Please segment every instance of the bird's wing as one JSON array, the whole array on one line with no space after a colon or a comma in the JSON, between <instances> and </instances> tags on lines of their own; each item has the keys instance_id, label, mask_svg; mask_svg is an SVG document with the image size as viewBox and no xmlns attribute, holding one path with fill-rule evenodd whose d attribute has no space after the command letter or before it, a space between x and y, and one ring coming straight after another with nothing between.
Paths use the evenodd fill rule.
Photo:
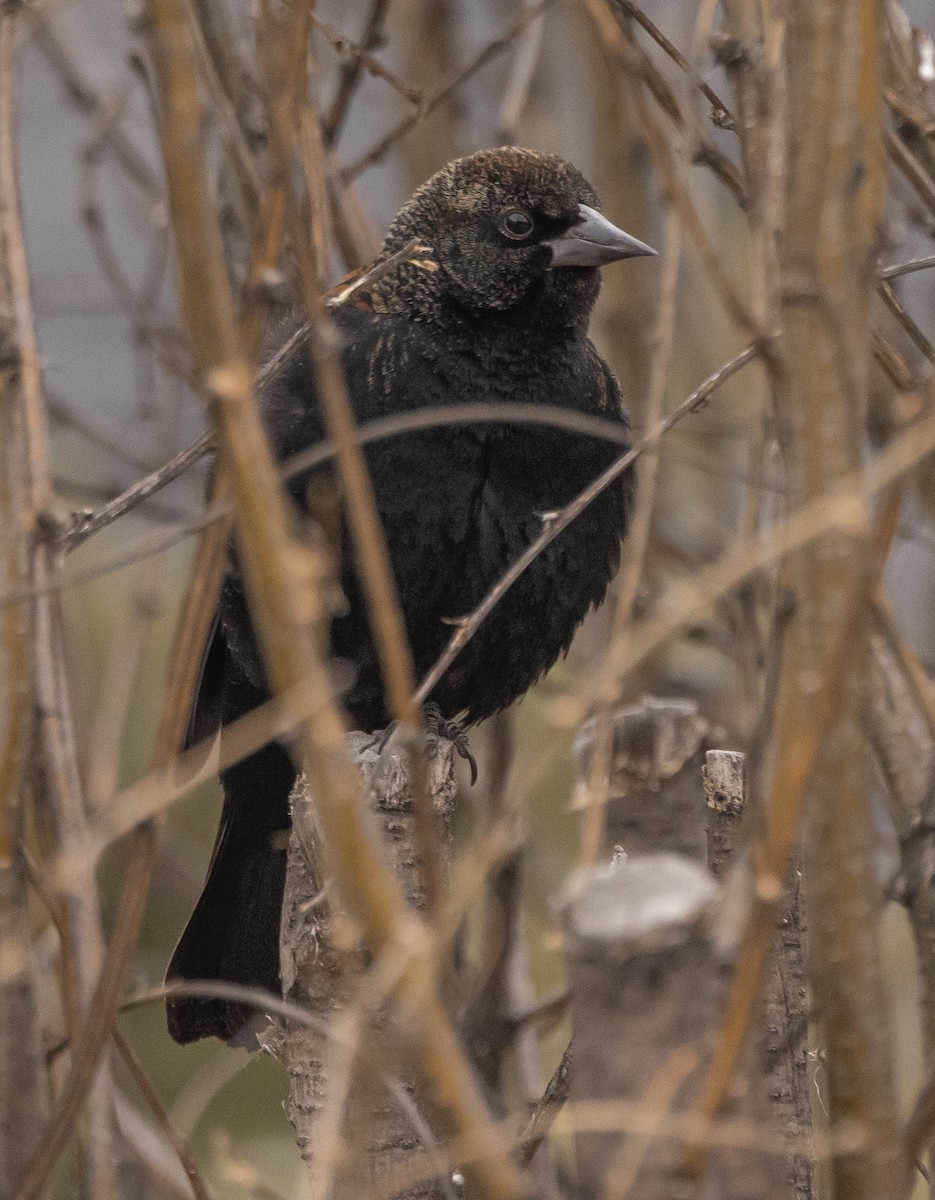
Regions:
<instances>
[{"instance_id":1,"label":"bird's wing","mask_svg":"<svg viewBox=\"0 0 935 1200\"><path fill-rule=\"evenodd\" d=\"M229 652L218 612L214 616L212 627L204 647L189 718L189 723L184 748L188 749L217 732L221 724L221 708L226 676L229 669Z\"/></svg>"}]
</instances>

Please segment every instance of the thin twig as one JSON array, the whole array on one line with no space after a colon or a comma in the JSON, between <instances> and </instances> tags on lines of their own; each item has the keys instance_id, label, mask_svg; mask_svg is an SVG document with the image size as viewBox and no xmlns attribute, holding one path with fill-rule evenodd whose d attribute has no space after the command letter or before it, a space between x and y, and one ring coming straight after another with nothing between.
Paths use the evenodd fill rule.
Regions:
<instances>
[{"instance_id":1,"label":"thin twig","mask_svg":"<svg viewBox=\"0 0 935 1200\"><path fill-rule=\"evenodd\" d=\"M617 479L643 451L654 444L688 414L702 408L719 386L754 358L758 352L756 347L751 346L742 351L708 378L664 420L612 465L548 522L542 532L502 576L479 604L468 614L459 620L457 629L445 650L419 685L416 698L420 703L424 701L486 617L521 575L542 552L594 499Z\"/></svg>"},{"instance_id":2,"label":"thin twig","mask_svg":"<svg viewBox=\"0 0 935 1200\"><path fill-rule=\"evenodd\" d=\"M712 106L712 119L719 128L735 129L735 120L730 110L714 89L709 86L697 73L682 53L653 22L641 7L629 0L613 0L614 6L635 20L645 31L691 80Z\"/></svg>"},{"instance_id":3,"label":"thin twig","mask_svg":"<svg viewBox=\"0 0 935 1200\"><path fill-rule=\"evenodd\" d=\"M884 144L891 159L912 186L928 210L931 217L935 217L935 183L903 140L890 130L883 131Z\"/></svg>"},{"instance_id":4,"label":"thin twig","mask_svg":"<svg viewBox=\"0 0 935 1200\"><path fill-rule=\"evenodd\" d=\"M45 592L33 599L31 639L38 747L38 802L62 858L71 857L71 871L59 873L56 883L66 916L68 976L64 979L63 1002L68 1026L73 1033L83 1020L93 1018L93 991L104 942L96 881L90 860L83 854L87 833L85 799L79 772L65 661L65 636L60 607L55 592ZM29 567L31 586L41 589L57 583L61 559L42 532L53 503L48 427L31 296L31 288L18 192L19 174L14 115L14 83L12 52L18 9L0 7L0 243L3 249L3 293L8 293L19 366L22 439L27 501L26 524L31 536ZM81 1161L82 1186L87 1195L106 1200L116 1195L111 1099L112 1079L106 1061L97 1074L88 1097L88 1128Z\"/></svg>"},{"instance_id":5,"label":"thin twig","mask_svg":"<svg viewBox=\"0 0 935 1200\"><path fill-rule=\"evenodd\" d=\"M556 1119L570 1096L571 1084L572 1054L573 1045L569 1045L565 1050L560 1061L547 1086L540 1102L530 1116L526 1125L518 1140L521 1160L525 1165L529 1164L541 1144L549 1135Z\"/></svg>"},{"instance_id":6,"label":"thin twig","mask_svg":"<svg viewBox=\"0 0 935 1200\"><path fill-rule=\"evenodd\" d=\"M356 428L355 436L361 446L407 432L454 424L496 422L550 426L612 442L626 443L627 438L619 423L548 405L520 405L477 402L460 406L434 406L377 419ZM59 535L61 545L67 553L147 500L215 449L215 434L208 432L158 469L97 510L75 514L71 523ZM336 452L331 439L324 439L286 461L282 467L282 478L289 479L333 459ZM222 514L215 509L184 522L180 532L194 532ZM33 593L25 590L14 595L0 595L0 607L26 598ZM99 565L92 575L72 576L67 586L99 577L102 569ZM158 541L147 553L156 553L172 542ZM114 562L123 565L135 558L123 554Z\"/></svg>"},{"instance_id":7,"label":"thin twig","mask_svg":"<svg viewBox=\"0 0 935 1200\"><path fill-rule=\"evenodd\" d=\"M113 1040L141 1095L153 1114L163 1134L177 1156L197 1200L210 1200L210 1195L202 1179L190 1147L184 1138L178 1133L142 1065L136 1055L119 1030L115 1028L112 1034Z\"/></svg>"},{"instance_id":8,"label":"thin twig","mask_svg":"<svg viewBox=\"0 0 935 1200\"><path fill-rule=\"evenodd\" d=\"M541 424L611 441L627 443L627 436L618 423L571 412L553 406L478 403L425 409L378 419L357 428L356 437L364 444L413 430L424 429L446 424L490 422ZM723 382L749 362L757 353L756 347L748 347L713 374L652 431L610 469L619 474L690 412L703 407L708 398ZM576 510L566 519L567 509L557 516L563 523L554 533L551 525L538 540L536 551L499 591L503 581L497 584L498 595L484 612L490 611L527 566L612 480L602 477L572 503ZM177 533L151 541L144 553L157 553L175 541L230 513L230 502L212 505L205 513L184 524ZM331 459L336 452L329 439L284 463L283 476L289 478L313 468ZM116 568L136 561L141 553L137 551L73 576L66 585L58 584L57 589L90 581ZM0 596L0 608L27 600L34 593L27 591ZM423 700L427 684L423 683L418 691ZM475 622L473 613L465 621Z\"/></svg>"},{"instance_id":9,"label":"thin twig","mask_svg":"<svg viewBox=\"0 0 935 1200\"><path fill-rule=\"evenodd\" d=\"M763 1128L762 1121L746 1118L723 1118L710 1123L689 1112L671 1111L666 1114L637 1100L608 1100L604 1101L570 1101L563 1107L568 1119L577 1132L640 1136L653 1135L682 1142L699 1141L712 1150L747 1150L780 1156L787 1154L787 1143L780 1132ZM391 1200L401 1193L433 1178L434 1164L429 1165L420 1157L409 1159L386 1171L368 1193L368 1200ZM867 1147L864 1129L854 1122L841 1122L826 1133L816 1130L813 1138L816 1162L826 1162L831 1156L860 1153ZM496 1132L494 1145L521 1145L526 1124L514 1118L502 1122ZM457 1141L439 1149L447 1163L454 1167L464 1153L463 1143Z\"/></svg>"},{"instance_id":10,"label":"thin twig","mask_svg":"<svg viewBox=\"0 0 935 1200\"><path fill-rule=\"evenodd\" d=\"M79 513L74 516L72 523L59 537L58 544L64 554L72 551L93 535L145 502L155 493L177 478L211 451L215 443L214 433L208 432L153 473L93 513Z\"/></svg>"},{"instance_id":11,"label":"thin twig","mask_svg":"<svg viewBox=\"0 0 935 1200\"><path fill-rule=\"evenodd\" d=\"M430 115L473 76L506 50L530 23L536 19L550 7L554 0L541 0L525 11L521 18L486 46L423 103L418 113L410 115L398 122L394 128L355 160L343 167L340 173L344 182L348 182L381 160L394 145L405 136L421 121Z\"/></svg>"},{"instance_id":12,"label":"thin twig","mask_svg":"<svg viewBox=\"0 0 935 1200\"><path fill-rule=\"evenodd\" d=\"M874 597L873 609L874 619L900 667L926 725L930 736L935 744L935 688L923 665L899 632L893 611L882 589L878 589Z\"/></svg>"},{"instance_id":13,"label":"thin twig","mask_svg":"<svg viewBox=\"0 0 935 1200\"><path fill-rule=\"evenodd\" d=\"M871 333L871 347L875 360L886 374L891 383L901 392L908 392L918 389L919 383L915 375L908 365L904 356L895 349L878 328L872 328Z\"/></svg>"},{"instance_id":14,"label":"thin twig","mask_svg":"<svg viewBox=\"0 0 935 1200\"><path fill-rule=\"evenodd\" d=\"M369 74L384 81L416 110L420 108L423 99L421 91L408 85L371 54L364 44L358 44L340 33L328 22L317 14L313 14L313 24L325 37L335 51L347 59L351 75L356 76L356 71L362 68ZM331 145L334 137L328 137L328 129L323 128L323 136L326 144Z\"/></svg>"},{"instance_id":15,"label":"thin twig","mask_svg":"<svg viewBox=\"0 0 935 1200\"><path fill-rule=\"evenodd\" d=\"M134 993L123 1000L119 1006L122 1013L164 1001L172 996L221 999L251 1007L257 1011L308 1027L327 1036L333 1036L332 1026L327 1020L295 1002L256 986L249 986L221 980L192 980L172 979L163 984Z\"/></svg>"},{"instance_id":16,"label":"thin twig","mask_svg":"<svg viewBox=\"0 0 935 1200\"><path fill-rule=\"evenodd\" d=\"M930 362L935 362L935 348L903 306L890 283L881 279L878 285L878 290L886 305L895 318L917 348Z\"/></svg>"},{"instance_id":17,"label":"thin twig","mask_svg":"<svg viewBox=\"0 0 935 1200\"><path fill-rule=\"evenodd\" d=\"M878 279L887 280L907 274L935 267L935 255L930 255L881 268L878 272Z\"/></svg>"},{"instance_id":18,"label":"thin twig","mask_svg":"<svg viewBox=\"0 0 935 1200\"><path fill-rule=\"evenodd\" d=\"M345 59L338 80L333 100L322 122L322 130L325 143L329 148L336 145L360 82L364 65L363 55L371 53L379 45L391 0L372 0L359 45L354 54Z\"/></svg>"},{"instance_id":19,"label":"thin twig","mask_svg":"<svg viewBox=\"0 0 935 1200\"><path fill-rule=\"evenodd\" d=\"M357 428L356 435L362 445L415 430L466 423L532 424L563 429L613 443L627 444L629 438L620 423L549 405L478 402L471 404L430 407L377 419ZM22 603L39 594L46 594L85 584L116 570L133 564L141 558L159 553L234 511L232 501L211 503L205 511L180 522L176 528L157 536L147 537L139 547L123 552L86 570L74 572L43 591L30 587L0 595L0 608ZM287 480L332 460L337 452L329 438L286 460L281 469L281 477ZM187 456L194 448L194 444L181 453ZM112 506L122 509L119 496ZM210 443L201 453L210 453L213 447ZM148 479L133 487L148 487ZM78 519L95 520L94 514Z\"/></svg>"}]
</instances>

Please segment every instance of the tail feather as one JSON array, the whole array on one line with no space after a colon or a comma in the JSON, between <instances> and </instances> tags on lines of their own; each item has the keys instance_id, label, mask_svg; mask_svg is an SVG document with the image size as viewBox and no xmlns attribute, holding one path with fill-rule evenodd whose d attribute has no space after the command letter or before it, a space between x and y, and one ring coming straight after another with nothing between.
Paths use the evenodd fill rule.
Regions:
<instances>
[{"instance_id":1,"label":"tail feather","mask_svg":"<svg viewBox=\"0 0 935 1200\"><path fill-rule=\"evenodd\" d=\"M282 835L290 826L288 799L297 773L286 751L274 742L221 773L224 798L222 818L204 890L173 955L166 980L217 980L262 988L280 994L279 934L285 877L287 838ZM167 999L167 1018L170 1035L183 1044L212 1035L229 1041L254 1014L252 1007L217 998L178 996Z\"/></svg>"}]
</instances>

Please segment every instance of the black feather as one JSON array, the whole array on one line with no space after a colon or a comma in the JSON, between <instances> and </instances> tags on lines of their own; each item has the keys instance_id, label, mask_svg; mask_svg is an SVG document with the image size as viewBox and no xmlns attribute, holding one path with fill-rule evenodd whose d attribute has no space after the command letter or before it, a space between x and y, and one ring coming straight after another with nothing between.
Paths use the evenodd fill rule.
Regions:
<instances>
[{"instance_id":1,"label":"black feather","mask_svg":"<svg viewBox=\"0 0 935 1200\"><path fill-rule=\"evenodd\" d=\"M383 251L386 256L417 235L428 249L419 259L388 274L365 295L336 312L349 391L359 421L426 406L491 401L556 404L625 423L617 381L587 338L587 320L598 289L598 271L591 268L550 269L551 252L542 242L574 224L580 203L598 205L592 189L570 164L524 151L501 149L458 161L421 188L393 223ZM541 531L543 514L563 507L622 452L620 446L545 427L503 423L447 427L401 435L367 446L366 455L419 677L430 668L449 640L452 620L470 611ZM630 478L626 475L597 499L551 544L506 595L431 694L443 716L474 724L515 702L566 651L583 616L602 599L617 567L630 501ZM284 864L279 831L288 827L288 796L295 773L283 749L272 745L222 774L225 797L222 823L205 890L172 961L168 977L225 979L279 990L278 937ZM199 736L247 711L267 697L265 676L235 561L222 590L218 625L207 652L192 728ZM343 698L353 728L381 729L390 721L366 608L349 552L340 565L347 608L332 623L332 653L353 664L353 679ZM268 385L263 400L268 433L280 461L319 440L323 433L307 351L301 342ZM180 1042L212 1034L230 1038L246 1012L218 1001L170 1001L170 1032ZM521 248L498 233L501 211L517 205L535 216L537 236ZM305 506L311 475L289 484L297 504Z\"/></svg>"}]
</instances>

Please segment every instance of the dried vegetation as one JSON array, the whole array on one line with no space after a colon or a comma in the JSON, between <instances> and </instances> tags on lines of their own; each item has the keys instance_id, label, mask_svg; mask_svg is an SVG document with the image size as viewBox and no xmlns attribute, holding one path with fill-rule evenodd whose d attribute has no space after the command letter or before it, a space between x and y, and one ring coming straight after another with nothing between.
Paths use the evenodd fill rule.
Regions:
<instances>
[{"instance_id":1,"label":"dried vegetation","mask_svg":"<svg viewBox=\"0 0 935 1200\"><path fill-rule=\"evenodd\" d=\"M152 0L131 18L107 79L80 50L109 7L0 0L0 1196L305 1196L780 1197L891 1200L928 1189L925 1163L935 1147L935 875L931 809L935 760L933 484L935 354L931 316L935 190L935 44L896 0L700 0L697 7L605 0L480 5L471 0L373 0L333 12L308 1ZM483 780L473 792L455 777L450 747L425 744L418 705L524 566L610 481L605 477L544 525L541 540L453 630L449 648L426 680L415 680L361 444L405 427L356 428L322 297L338 276L371 260L396 200L452 157L497 140L525 142L574 157L596 184L611 217L662 249L658 273L608 272L594 333L622 381L639 437L613 471L637 463L638 507L614 594L536 697L478 734ZM236 533L276 699L232 728L220 752L229 760L289 732L306 771L297 795L282 943L286 996L231 995L271 1015L264 1044L285 1065L299 1154L279 1127L275 1155L189 1134L230 1075L235 1051L186 1059L183 1094L162 1069L166 1037L129 1016L160 999L166 901L192 889L180 804L215 771L199 746L179 758L190 698L232 531ZM256 410L267 329L287 303L305 309L329 441L311 452L336 459L393 709L405 731L382 757L347 734L326 658L331 572L321 544L296 534ZM76 122L74 225L129 339L106 350L135 366L138 451L48 366L55 324L39 291L43 195L27 169L47 151L21 132L36 81L55 79ZM90 607L64 601L117 570L133 574L89 689ZM910 963L885 954L895 904L904 906L916 953ZM236 1125L268 1132L277 1117L258 1091ZM214 450L219 463L204 510L191 481ZM898 1062L904 1025L920 1031L912 1072ZM172 626L157 664L152 631Z\"/></svg>"}]
</instances>

